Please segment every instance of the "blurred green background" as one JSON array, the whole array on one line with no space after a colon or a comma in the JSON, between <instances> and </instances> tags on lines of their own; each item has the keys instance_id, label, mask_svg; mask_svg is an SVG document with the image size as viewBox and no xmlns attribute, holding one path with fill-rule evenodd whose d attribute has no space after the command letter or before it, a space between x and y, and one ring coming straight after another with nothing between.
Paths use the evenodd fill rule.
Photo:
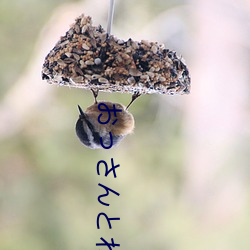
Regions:
<instances>
[{"instance_id":1,"label":"blurred green background","mask_svg":"<svg viewBox=\"0 0 250 250\"><path fill-rule=\"evenodd\" d=\"M131 37L138 40L145 39L159 42L183 55L190 70L192 81L192 90L190 96L171 96L149 95L140 97L130 109L135 118L136 124L135 132L124 140L119 147L108 150L91 150L82 146L75 135L74 126L78 117L77 104L86 107L94 103L90 91L49 85L41 80L41 68L45 56L80 13L91 15L95 24L101 24L106 27L109 0L97 0L74 1L64 0L22 0L14 1L1 0L0 5L0 204L0 250L63 250L98 249L95 245L102 237L110 242L110 238L121 245L120 249L191 250L250 250L250 181L250 100L249 96L250 28L250 1L160 0L116 1L113 34L125 40ZM122 166L116 170L118 178L98 176L96 172L97 161L104 160L110 165L111 159ZM104 200L111 204L107 208L98 203L97 197L104 192L97 184L102 183L120 193L119 197L112 194ZM125 105L130 101L131 95L100 93L99 98L121 103ZM109 230L105 219L101 219L101 230L96 228L96 219L99 212L104 212L110 217L121 217L120 221L111 222L113 229Z\"/></svg>"}]
</instances>

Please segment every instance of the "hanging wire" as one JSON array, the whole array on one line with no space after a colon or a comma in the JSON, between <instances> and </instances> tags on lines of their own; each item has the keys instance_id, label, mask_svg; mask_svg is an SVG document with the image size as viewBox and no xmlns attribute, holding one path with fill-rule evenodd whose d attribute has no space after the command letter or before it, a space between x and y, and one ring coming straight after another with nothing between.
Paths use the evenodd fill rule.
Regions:
<instances>
[{"instance_id":1,"label":"hanging wire","mask_svg":"<svg viewBox=\"0 0 250 250\"><path fill-rule=\"evenodd\" d=\"M115 4L115 0L110 0L110 4L108 18L107 33L110 34L111 34L112 25L113 21L114 11Z\"/></svg>"}]
</instances>

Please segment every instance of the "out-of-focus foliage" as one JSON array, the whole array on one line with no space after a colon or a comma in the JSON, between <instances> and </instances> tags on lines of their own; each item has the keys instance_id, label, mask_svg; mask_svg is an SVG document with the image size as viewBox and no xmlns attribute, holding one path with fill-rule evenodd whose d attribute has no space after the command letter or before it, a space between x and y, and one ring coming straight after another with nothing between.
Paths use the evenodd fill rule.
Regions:
<instances>
[{"instance_id":1,"label":"out-of-focus foliage","mask_svg":"<svg viewBox=\"0 0 250 250\"><path fill-rule=\"evenodd\" d=\"M51 91L49 96L37 105L34 113L28 117L24 126L11 136L2 138L0 142L0 250L65 250L96 249L101 236L110 242L110 238L121 244L121 249L166 250L204 250L209 249L232 250L237 249L248 250L250 246L249 239L250 222L248 198L249 194L249 187L245 186L245 202L240 208L240 213L225 222L221 218L227 210L226 203L221 215L215 214L212 221L206 220L206 208L196 200L189 199L185 189L185 181L188 175L186 150L188 146L185 134L186 120L185 105L191 96L165 96L151 95L140 97L130 109L135 118L136 124L135 133L124 140L119 147L108 150L91 150L83 147L75 136L74 127L78 115L77 104L86 107L93 103L93 98L89 91L46 85ZM0 5L0 95L3 100L22 74L32 54L36 50L35 45L40 32L45 24L57 7L64 3L77 3L77 1L50 0L29 0L13 1L1 0ZM184 6L186 1L127 0L118 2L116 8L114 32L121 33L125 30L127 36L130 25L132 32L142 29L146 22L150 22L165 11ZM196 30L191 28L191 23L182 24L181 28L174 38L169 36L169 42L184 55L188 55L187 62L193 60L188 46L170 42L186 37L185 45ZM98 176L96 172L97 161L104 160L110 165L111 159L122 166L116 170L118 178ZM98 183L106 185L120 193L119 197L112 194L104 200L110 203L110 207L105 207L98 203L97 198L103 192ZM112 221L112 230L109 230L106 222L102 217L100 231L96 227L96 218L99 212L104 212L110 217L121 217L121 221ZM105 99L126 104L131 100L129 95L100 93L99 99ZM239 176L249 174L246 162L249 162L247 149L242 145L243 150L239 152L240 161ZM235 158L217 175L226 175L235 168ZM217 191L211 182L211 193ZM190 37L186 34L192 30ZM22 95L19 102L22 106ZM161 32L160 26L156 32Z\"/></svg>"},{"instance_id":2,"label":"out-of-focus foliage","mask_svg":"<svg viewBox=\"0 0 250 250\"><path fill-rule=\"evenodd\" d=\"M34 49L34 44L36 43L37 37L42 27L51 14L55 7L65 2L71 2L66 0L55 0L51 1L47 0L42 1L36 0L25 0L15 1L2 0L0 3L0 45L1 64L0 71L0 96L1 98L10 85L12 85L25 68L31 54Z\"/></svg>"}]
</instances>

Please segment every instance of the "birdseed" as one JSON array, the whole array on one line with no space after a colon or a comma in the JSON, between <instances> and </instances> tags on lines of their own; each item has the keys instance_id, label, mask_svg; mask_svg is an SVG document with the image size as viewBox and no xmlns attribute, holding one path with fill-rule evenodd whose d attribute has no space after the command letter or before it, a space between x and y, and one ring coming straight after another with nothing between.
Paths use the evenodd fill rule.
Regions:
<instances>
[{"instance_id":1,"label":"birdseed","mask_svg":"<svg viewBox=\"0 0 250 250\"><path fill-rule=\"evenodd\" d=\"M150 94L154 93L165 94L188 94L190 90L190 81L189 72L182 58L176 55L176 52L164 48L164 45L160 45L156 42L151 42L143 40L138 42L132 40L124 41L106 33L106 31L100 26L97 27L92 25L91 17L82 15L75 20L75 22L67 32L65 36L62 36L58 42L45 59L42 71L42 78L52 84L89 89L93 88L108 92L112 92Z\"/></svg>"}]
</instances>

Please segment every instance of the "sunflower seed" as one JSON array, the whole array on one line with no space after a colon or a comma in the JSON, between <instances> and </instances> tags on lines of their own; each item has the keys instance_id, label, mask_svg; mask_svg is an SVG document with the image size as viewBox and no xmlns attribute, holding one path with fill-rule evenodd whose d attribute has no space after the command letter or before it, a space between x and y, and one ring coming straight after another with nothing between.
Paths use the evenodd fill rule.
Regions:
<instances>
[{"instance_id":1,"label":"sunflower seed","mask_svg":"<svg viewBox=\"0 0 250 250\"><path fill-rule=\"evenodd\" d=\"M84 79L82 76L78 76L76 77L72 77L72 80L76 83L82 83Z\"/></svg>"},{"instance_id":2,"label":"sunflower seed","mask_svg":"<svg viewBox=\"0 0 250 250\"><path fill-rule=\"evenodd\" d=\"M63 47L69 43L69 41L67 40L63 42L61 44L60 42L60 47Z\"/></svg>"},{"instance_id":3,"label":"sunflower seed","mask_svg":"<svg viewBox=\"0 0 250 250\"><path fill-rule=\"evenodd\" d=\"M69 64L76 61L74 60L76 59L71 58L67 58L63 60L65 62L63 63Z\"/></svg>"},{"instance_id":4,"label":"sunflower seed","mask_svg":"<svg viewBox=\"0 0 250 250\"><path fill-rule=\"evenodd\" d=\"M134 68L130 68L129 70L129 74L132 76L141 76L142 74L140 71Z\"/></svg>"},{"instance_id":5,"label":"sunflower seed","mask_svg":"<svg viewBox=\"0 0 250 250\"><path fill-rule=\"evenodd\" d=\"M93 74L91 78L94 80L94 79L98 79L102 76L101 75L95 74Z\"/></svg>"},{"instance_id":6,"label":"sunflower seed","mask_svg":"<svg viewBox=\"0 0 250 250\"><path fill-rule=\"evenodd\" d=\"M132 42L132 46L134 50L135 48L135 50L138 49L139 46L138 45L136 42Z\"/></svg>"},{"instance_id":7,"label":"sunflower seed","mask_svg":"<svg viewBox=\"0 0 250 250\"><path fill-rule=\"evenodd\" d=\"M146 40L143 40L140 42L148 47L150 47L150 42Z\"/></svg>"},{"instance_id":8,"label":"sunflower seed","mask_svg":"<svg viewBox=\"0 0 250 250\"><path fill-rule=\"evenodd\" d=\"M89 65L94 65L94 62L90 60L88 60L84 62L86 63L84 64Z\"/></svg>"},{"instance_id":9,"label":"sunflower seed","mask_svg":"<svg viewBox=\"0 0 250 250\"><path fill-rule=\"evenodd\" d=\"M156 54L158 50L157 46L153 45L151 48L151 51L155 54Z\"/></svg>"},{"instance_id":10,"label":"sunflower seed","mask_svg":"<svg viewBox=\"0 0 250 250\"><path fill-rule=\"evenodd\" d=\"M118 43L119 45L123 45L125 42L123 40L119 39L118 38Z\"/></svg>"},{"instance_id":11,"label":"sunflower seed","mask_svg":"<svg viewBox=\"0 0 250 250\"><path fill-rule=\"evenodd\" d=\"M72 53L68 52L66 52L65 54L69 59L71 57Z\"/></svg>"},{"instance_id":12,"label":"sunflower seed","mask_svg":"<svg viewBox=\"0 0 250 250\"><path fill-rule=\"evenodd\" d=\"M143 81L149 81L149 76L147 75L143 75L139 78Z\"/></svg>"},{"instance_id":13,"label":"sunflower seed","mask_svg":"<svg viewBox=\"0 0 250 250\"><path fill-rule=\"evenodd\" d=\"M79 74L79 75L83 75L84 73L83 72L79 67L75 66L74 68L75 72Z\"/></svg>"},{"instance_id":14,"label":"sunflower seed","mask_svg":"<svg viewBox=\"0 0 250 250\"><path fill-rule=\"evenodd\" d=\"M154 73L149 71L148 70L147 74L152 80L154 77Z\"/></svg>"},{"instance_id":15,"label":"sunflower seed","mask_svg":"<svg viewBox=\"0 0 250 250\"><path fill-rule=\"evenodd\" d=\"M134 77L129 77L127 81L128 81L129 84L135 84L136 82Z\"/></svg>"},{"instance_id":16,"label":"sunflower seed","mask_svg":"<svg viewBox=\"0 0 250 250\"><path fill-rule=\"evenodd\" d=\"M82 46L83 49L85 50L89 50L90 48L87 44L83 43Z\"/></svg>"},{"instance_id":17,"label":"sunflower seed","mask_svg":"<svg viewBox=\"0 0 250 250\"><path fill-rule=\"evenodd\" d=\"M79 25L75 25L75 30L78 35L80 33L80 29Z\"/></svg>"},{"instance_id":18,"label":"sunflower seed","mask_svg":"<svg viewBox=\"0 0 250 250\"><path fill-rule=\"evenodd\" d=\"M91 80L92 78L92 76L87 74L84 75L84 76L87 80Z\"/></svg>"},{"instance_id":19,"label":"sunflower seed","mask_svg":"<svg viewBox=\"0 0 250 250\"><path fill-rule=\"evenodd\" d=\"M66 66L67 64L61 59L60 59L57 61L60 66Z\"/></svg>"},{"instance_id":20,"label":"sunflower seed","mask_svg":"<svg viewBox=\"0 0 250 250\"><path fill-rule=\"evenodd\" d=\"M97 80L101 83L108 84L110 82L105 78L102 77Z\"/></svg>"},{"instance_id":21,"label":"sunflower seed","mask_svg":"<svg viewBox=\"0 0 250 250\"><path fill-rule=\"evenodd\" d=\"M77 54L73 53L74 58L78 61L80 60L80 56Z\"/></svg>"},{"instance_id":22,"label":"sunflower seed","mask_svg":"<svg viewBox=\"0 0 250 250\"><path fill-rule=\"evenodd\" d=\"M99 36L100 38L101 43L104 43L107 39L107 35L108 34L104 33Z\"/></svg>"}]
</instances>

